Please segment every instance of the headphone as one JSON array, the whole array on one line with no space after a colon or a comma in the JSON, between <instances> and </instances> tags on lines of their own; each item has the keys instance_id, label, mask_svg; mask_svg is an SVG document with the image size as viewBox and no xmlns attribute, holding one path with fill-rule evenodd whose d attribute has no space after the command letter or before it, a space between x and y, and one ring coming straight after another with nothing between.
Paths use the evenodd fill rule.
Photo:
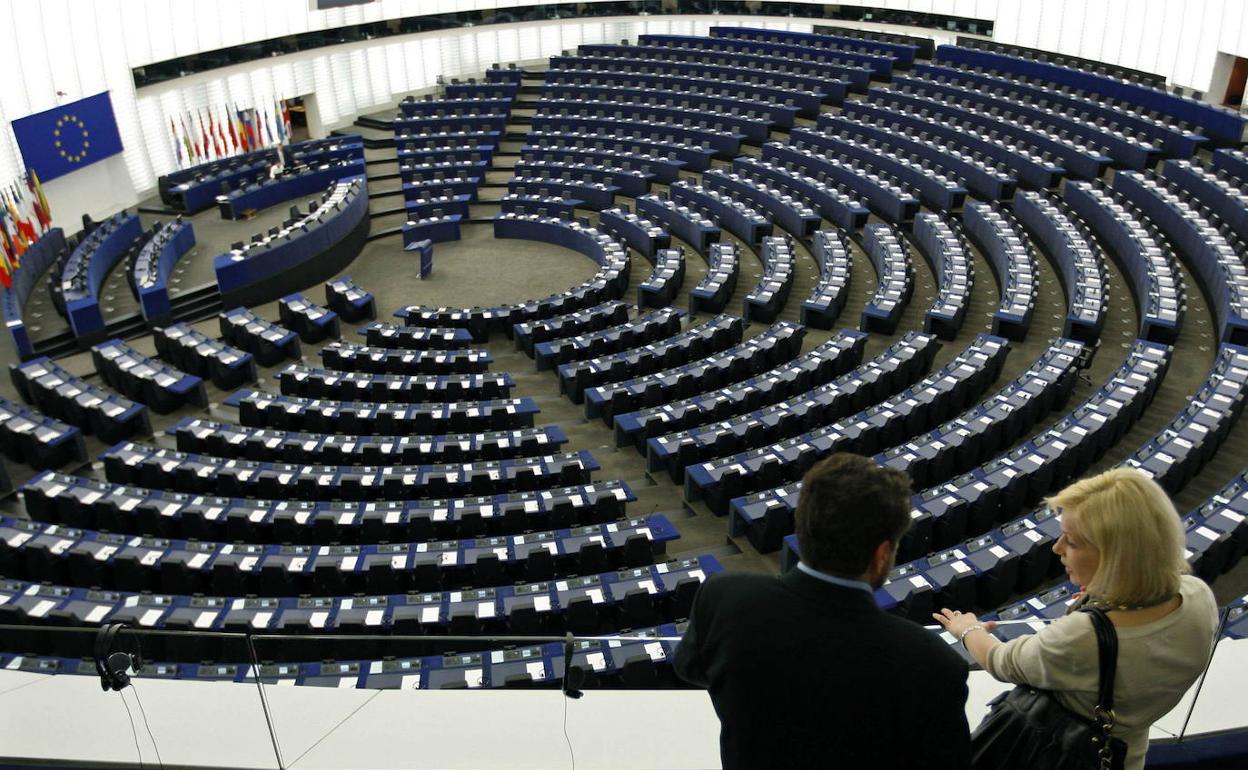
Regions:
<instances>
[{"instance_id":1,"label":"headphone","mask_svg":"<svg viewBox=\"0 0 1248 770\"><path fill-rule=\"evenodd\" d=\"M112 650L122 629L130 628L126 623L112 623L102 626L97 634L94 645L94 660L96 671L100 677L102 689L106 691L120 691L129 685L131 681L127 668L137 673L142 669L142 656L141 641L137 635L132 635L135 643L135 653Z\"/></svg>"}]
</instances>

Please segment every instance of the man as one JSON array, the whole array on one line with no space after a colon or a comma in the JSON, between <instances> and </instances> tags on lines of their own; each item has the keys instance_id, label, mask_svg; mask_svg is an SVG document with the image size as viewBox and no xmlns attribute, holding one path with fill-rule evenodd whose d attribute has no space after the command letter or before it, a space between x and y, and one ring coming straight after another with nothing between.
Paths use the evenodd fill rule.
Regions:
<instances>
[{"instance_id":1,"label":"man","mask_svg":"<svg viewBox=\"0 0 1248 770\"><path fill-rule=\"evenodd\" d=\"M674 660L676 672L689 683L708 688L721 724L721 757L725 770L767 768L960 768L969 766L969 733L964 711L968 665L934 633L878 609L873 595L893 566L897 545L910 523L910 480L904 473L878 466L867 458L843 453L828 457L806 473L795 517L801 564L780 578L746 573L721 573L707 580L696 596L690 622Z\"/></svg>"}]
</instances>

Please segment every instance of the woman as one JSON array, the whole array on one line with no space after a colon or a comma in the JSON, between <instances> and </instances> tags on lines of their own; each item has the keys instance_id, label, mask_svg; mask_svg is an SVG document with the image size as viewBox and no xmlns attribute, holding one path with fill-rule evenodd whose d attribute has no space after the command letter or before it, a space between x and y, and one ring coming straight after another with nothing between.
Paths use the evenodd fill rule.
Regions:
<instances>
[{"instance_id":1,"label":"woman","mask_svg":"<svg viewBox=\"0 0 1248 770\"><path fill-rule=\"evenodd\" d=\"M1083 717L1090 717L1096 702L1099 673L1096 641L1090 615L1073 610L1085 605L1105 608L1120 640L1114 695L1117 721L1112 734L1127 742L1126 770L1143 769L1150 724L1170 711L1197 678L1208 661L1217 625L1216 603L1209 587L1189 574L1184 555L1185 536L1176 509L1158 484L1137 469L1119 468L1074 483L1047 501L1061 516L1061 535L1053 547L1071 580L1082 588L1070 613L1033 634L1002 643L991 632L996 624L978 621L974 614L945 609L933 616L951 634L959 638L981 666L999 680L1053 691L1060 704Z\"/></svg>"}]
</instances>

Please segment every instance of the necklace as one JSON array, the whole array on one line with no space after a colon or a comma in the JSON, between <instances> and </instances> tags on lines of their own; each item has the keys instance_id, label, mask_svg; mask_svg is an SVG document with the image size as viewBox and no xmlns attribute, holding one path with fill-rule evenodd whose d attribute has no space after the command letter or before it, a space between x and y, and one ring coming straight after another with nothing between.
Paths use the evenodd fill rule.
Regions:
<instances>
[{"instance_id":1,"label":"necklace","mask_svg":"<svg viewBox=\"0 0 1248 770\"><path fill-rule=\"evenodd\" d=\"M1132 604L1113 603L1105 600L1089 596L1086 597L1080 606L1094 608L1109 611L1129 611L1146 609L1158 606L1174 598L1178 594L1167 594L1158 598L1144 602Z\"/></svg>"}]
</instances>

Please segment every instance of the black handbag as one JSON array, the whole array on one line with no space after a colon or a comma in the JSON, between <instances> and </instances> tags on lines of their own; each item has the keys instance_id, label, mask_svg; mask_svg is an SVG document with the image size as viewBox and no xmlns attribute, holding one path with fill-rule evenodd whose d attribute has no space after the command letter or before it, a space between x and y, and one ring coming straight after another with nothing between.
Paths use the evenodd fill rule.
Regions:
<instances>
[{"instance_id":1,"label":"black handbag","mask_svg":"<svg viewBox=\"0 0 1248 770\"><path fill-rule=\"evenodd\" d=\"M1080 716L1061 705L1051 692L1021 685L995 699L988 715L971 736L972 769L983 770L994 768L1019 770L1122 770L1127 748L1123 740L1109 735L1116 721L1113 692L1118 652L1118 636L1104 610L1097 608L1084 608L1091 616L1097 639L1099 664L1099 683L1098 704L1091 719Z\"/></svg>"}]
</instances>

